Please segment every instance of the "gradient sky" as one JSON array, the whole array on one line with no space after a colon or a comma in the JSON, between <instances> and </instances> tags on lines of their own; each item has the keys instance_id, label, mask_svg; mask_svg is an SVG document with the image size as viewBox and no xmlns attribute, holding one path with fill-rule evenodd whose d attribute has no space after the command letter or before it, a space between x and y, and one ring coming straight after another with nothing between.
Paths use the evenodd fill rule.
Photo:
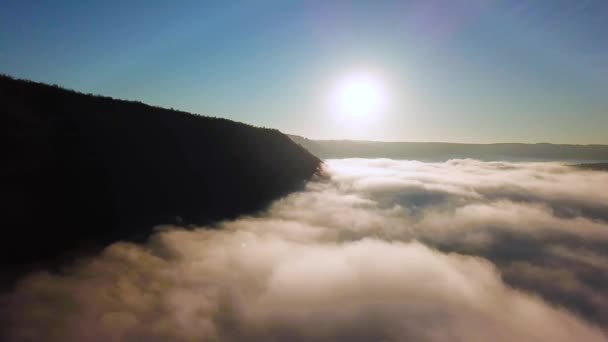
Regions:
<instances>
[{"instance_id":1,"label":"gradient sky","mask_svg":"<svg viewBox=\"0 0 608 342\"><path fill-rule=\"evenodd\" d=\"M336 139L341 138L410 141L608 143L608 0L576 1L515 1L465 0L380 2L374 1L191 1L59 1L4 1L0 13L0 73L60 85L73 89L231 119L313 138ZM337 81L361 71L379 77L388 91L388 109L359 123L337 118L327 101Z\"/></svg>"}]
</instances>

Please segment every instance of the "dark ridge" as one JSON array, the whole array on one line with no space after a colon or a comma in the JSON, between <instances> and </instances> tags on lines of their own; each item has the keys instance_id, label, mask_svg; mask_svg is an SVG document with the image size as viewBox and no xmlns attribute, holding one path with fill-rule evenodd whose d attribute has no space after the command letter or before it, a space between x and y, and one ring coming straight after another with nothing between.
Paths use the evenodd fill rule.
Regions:
<instances>
[{"instance_id":1,"label":"dark ridge","mask_svg":"<svg viewBox=\"0 0 608 342\"><path fill-rule=\"evenodd\" d=\"M51 259L80 248L103 245L119 239L135 240L147 237L154 225L178 221L184 224L203 224L261 210L272 201L298 188L316 172L320 164L318 159L278 130L254 127L224 119L208 117L146 105L142 103L80 93L52 86L0 75L0 95L3 111L0 124L5 150L1 172L3 235L1 253L4 270Z\"/></svg>"},{"instance_id":2,"label":"dark ridge","mask_svg":"<svg viewBox=\"0 0 608 342\"><path fill-rule=\"evenodd\" d=\"M572 165L575 167L586 170L603 171L608 171L608 163L582 163L584 164L580 164Z\"/></svg>"},{"instance_id":3,"label":"dark ridge","mask_svg":"<svg viewBox=\"0 0 608 342\"><path fill-rule=\"evenodd\" d=\"M313 140L298 136L290 135L291 139L301 145L320 158L377 158L410 159L425 161L442 161L458 158L470 158L488 161L521 161L550 160L578 162L599 161L608 161L608 145L574 145L541 143L535 144L513 143L481 144L448 143L426 142L387 142L344 140Z\"/></svg>"}]
</instances>

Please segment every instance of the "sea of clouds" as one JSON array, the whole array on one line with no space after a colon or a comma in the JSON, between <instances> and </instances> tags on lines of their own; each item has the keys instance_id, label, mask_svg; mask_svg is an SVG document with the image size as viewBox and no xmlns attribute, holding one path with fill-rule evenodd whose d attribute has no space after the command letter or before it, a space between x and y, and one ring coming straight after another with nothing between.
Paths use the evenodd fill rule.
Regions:
<instances>
[{"instance_id":1,"label":"sea of clouds","mask_svg":"<svg viewBox=\"0 0 608 342\"><path fill-rule=\"evenodd\" d=\"M0 297L0 318L4 323L3 338L12 341L437 341L608 341L608 172L584 171L558 163L515 163L456 160L440 163L378 159L326 160L324 175L309 183L305 190L277 201L264 213L194 230L171 226L160 227L146 244L115 243L96 256L76 262L59 275L40 271L22 278L14 290Z\"/></svg>"}]
</instances>

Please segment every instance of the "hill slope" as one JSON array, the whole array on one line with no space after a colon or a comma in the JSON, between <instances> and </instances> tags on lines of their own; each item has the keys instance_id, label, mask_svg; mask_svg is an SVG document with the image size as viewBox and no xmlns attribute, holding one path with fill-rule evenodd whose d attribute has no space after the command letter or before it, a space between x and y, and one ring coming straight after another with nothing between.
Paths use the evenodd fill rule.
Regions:
<instances>
[{"instance_id":1,"label":"hill slope","mask_svg":"<svg viewBox=\"0 0 608 342\"><path fill-rule=\"evenodd\" d=\"M0 98L3 109L0 123L4 145L8 147L1 168L3 242L0 255L5 265L16 265L52 258L65 251L88 244L98 245L119 239L136 239L148 235L153 225L173 221L177 217L185 223L201 224L259 210L273 200L297 188L317 171L320 161L277 130L258 128L224 119L212 118L150 106L141 103L83 94L47 85L0 76Z\"/></svg>"},{"instance_id":2,"label":"hill slope","mask_svg":"<svg viewBox=\"0 0 608 342\"><path fill-rule=\"evenodd\" d=\"M534 160L594 161L608 161L608 145L574 145L541 143L537 144L509 143L486 144L438 143L414 142L385 142L338 140L311 140L298 136L290 135L291 139L306 148L312 153L321 158L379 158L412 159L427 161L442 161L455 158L471 158L489 161L496 160L511 161Z\"/></svg>"},{"instance_id":3,"label":"hill slope","mask_svg":"<svg viewBox=\"0 0 608 342\"><path fill-rule=\"evenodd\" d=\"M608 163L586 163L584 164L577 164L573 166L580 168L581 169L599 171L608 171Z\"/></svg>"}]
</instances>

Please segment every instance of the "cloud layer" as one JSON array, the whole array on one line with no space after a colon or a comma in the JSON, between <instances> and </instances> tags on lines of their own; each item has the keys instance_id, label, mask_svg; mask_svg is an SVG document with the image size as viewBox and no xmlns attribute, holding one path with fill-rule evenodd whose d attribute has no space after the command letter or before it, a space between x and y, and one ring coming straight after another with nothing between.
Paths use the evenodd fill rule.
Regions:
<instances>
[{"instance_id":1,"label":"cloud layer","mask_svg":"<svg viewBox=\"0 0 608 342\"><path fill-rule=\"evenodd\" d=\"M265 214L222 223L215 229L184 230L179 227L162 227L146 244L114 243L99 255L79 262L60 274L34 273L21 280L16 289L0 298L4 337L9 340L89 341L189 341L193 340L226 341L370 341L457 341L539 341L607 341L608 308L608 173L582 171L555 163L493 163L456 159L445 163L385 160L348 159L326 161L327 176L309 183L306 190L276 202Z\"/></svg>"}]
</instances>

